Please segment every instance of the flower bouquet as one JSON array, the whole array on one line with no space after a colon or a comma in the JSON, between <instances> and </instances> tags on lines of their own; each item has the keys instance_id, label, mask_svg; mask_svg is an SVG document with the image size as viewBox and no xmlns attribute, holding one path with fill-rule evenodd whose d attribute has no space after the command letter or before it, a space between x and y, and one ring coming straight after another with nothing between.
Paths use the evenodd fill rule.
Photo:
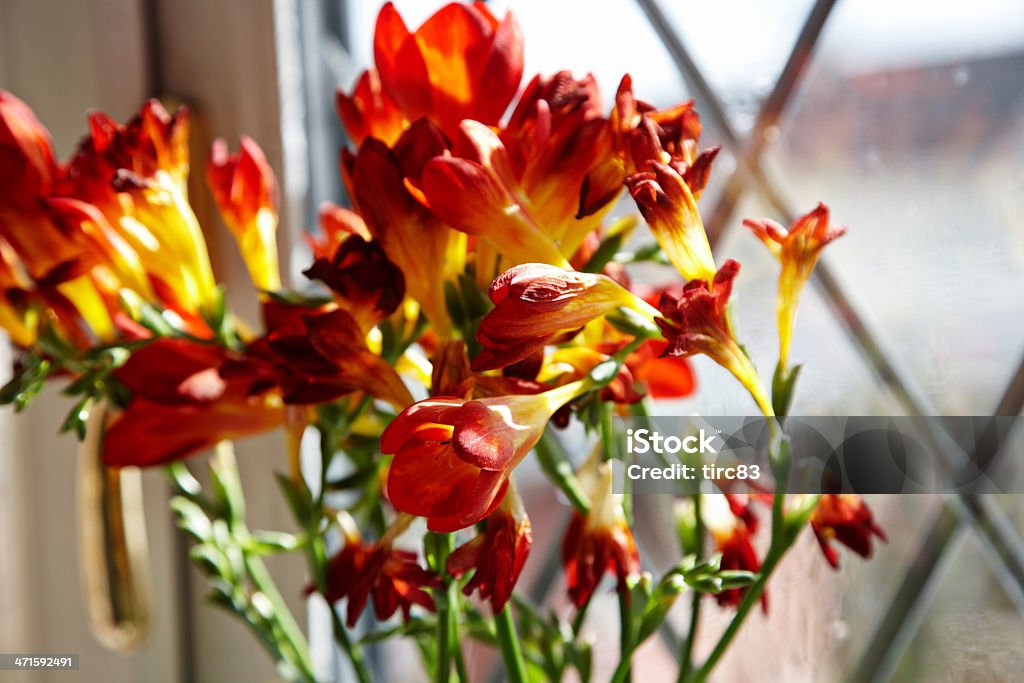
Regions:
<instances>
[{"instance_id":1,"label":"flower bouquet","mask_svg":"<svg viewBox=\"0 0 1024 683\"><path fill-rule=\"evenodd\" d=\"M787 414L799 374L788 355L800 295L824 246L844 233L821 204L787 228L767 219L744 222L781 263L777 301L779 360L768 388L737 336L729 305L741 266L732 259L716 264L697 206L719 149L699 149L701 123L692 101L660 110L635 97L627 75L606 109L594 78L564 72L523 82L523 39L514 16L496 17L480 3L445 5L412 33L390 3L379 12L374 38L374 65L336 99L351 145L341 150L340 169L352 208L323 206L304 287L286 291L279 272L275 178L257 143L244 137L237 152L216 141L204 166L210 191L236 240L261 303L262 321L242 321L227 308L188 196L188 113L150 101L126 125L92 111L85 139L67 162L56 162L46 130L16 96L0 91L0 323L19 350L14 377L0 392L2 402L23 409L48 381L62 381L75 403L61 428L95 444L106 503L117 503L131 468L164 467L178 493L170 505L192 543L188 555L208 577L212 602L240 617L288 680L316 681L306 637L281 595L284 591L329 603L334 637L361 682L375 677L363 651L395 637L414 640L431 678L469 682L463 642L472 639L497 648L510 681L591 679L593 642L583 633L588 607L610 577L620 605L614 682L629 680L636 649L660 630L681 595L690 606L689 631L679 639L679 681L705 681L753 608L765 600L768 579L806 525L812 528L830 565L839 564L834 540L867 557L882 534L862 500L852 495L784 495L790 445L780 429L770 433L771 485L741 494L726 487L678 496L678 561L661 576L650 574L634 540L631 496L614 485L612 461L624 459L618 416L647 416L657 398L689 395L696 388L687 357L702 353L729 371L771 425ZM547 495L572 508L560 554L568 600L560 605L537 604L516 583L531 559L532 529L515 470L530 458L545 475ZM277 480L296 521L292 531L250 530L232 440L280 428L287 436ZM705 595L736 611L707 657L697 659L694 644ZM276 553L301 553L308 559L308 584L277 588L262 559ZM633 265L646 262L676 269L677 284L657 291L633 280ZM131 534L107 534L114 580L123 575ZM191 471L210 450L208 483L202 486ZM612 212L625 192L640 214ZM752 542L755 532L768 535L767 551L760 556ZM654 239L639 236L642 218Z\"/></svg>"}]
</instances>

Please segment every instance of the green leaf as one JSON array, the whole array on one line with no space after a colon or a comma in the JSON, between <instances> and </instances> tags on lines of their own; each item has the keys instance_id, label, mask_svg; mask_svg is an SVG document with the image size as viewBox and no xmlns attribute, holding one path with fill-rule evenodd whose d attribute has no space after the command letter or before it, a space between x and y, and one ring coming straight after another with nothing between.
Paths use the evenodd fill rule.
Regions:
<instances>
[{"instance_id":1,"label":"green leaf","mask_svg":"<svg viewBox=\"0 0 1024 683\"><path fill-rule=\"evenodd\" d=\"M64 420L59 430L61 434L73 431L79 442L84 441L87 430L87 424L90 414L90 404L91 400L90 396L85 396L76 402Z\"/></svg>"},{"instance_id":2,"label":"green leaf","mask_svg":"<svg viewBox=\"0 0 1024 683\"><path fill-rule=\"evenodd\" d=\"M121 307L133 320L141 325L158 337L172 337L181 336L180 331L176 328L165 318L160 310L142 298L139 294L129 289L122 289L119 293Z\"/></svg>"},{"instance_id":3,"label":"green leaf","mask_svg":"<svg viewBox=\"0 0 1024 683\"><path fill-rule=\"evenodd\" d=\"M176 526L201 543L212 539L212 529L210 521L206 514L200 506L191 500L182 496L176 496L170 500L170 506L177 516Z\"/></svg>"},{"instance_id":4,"label":"green leaf","mask_svg":"<svg viewBox=\"0 0 1024 683\"><path fill-rule=\"evenodd\" d=\"M42 390L50 373L53 368L51 362L40 357L30 352L21 358L21 366L14 376L0 390L0 405L13 405L17 412L23 411Z\"/></svg>"},{"instance_id":5,"label":"green leaf","mask_svg":"<svg viewBox=\"0 0 1024 683\"><path fill-rule=\"evenodd\" d=\"M257 530L252 533L252 537L247 545L247 550L262 555L269 555L296 551L305 545L307 539L303 536L284 532L266 530Z\"/></svg>"},{"instance_id":6,"label":"green leaf","mask_svg":"<svg viewBox=\"0 0 1024 683\"><path fill-rule=\"evenodd\" d=\"M622 247L627 235L623 233L617 233L609 236L601 242L598 248L588 260L581 270L584 272L595 273L599 273L615 256Z\"/></svg>"},{"instance_id":7,"label":"green leaf","mask_svg":"<svg viewBox=\"0 0 1024 683\"><path fill-rule=\"evenodd\" d=\"M188 552L189 559L207 576L222 577L230 576L230 569L224 555L218 548L206 543L200 543L191 547Z\"/></svg>"}]
</instances>

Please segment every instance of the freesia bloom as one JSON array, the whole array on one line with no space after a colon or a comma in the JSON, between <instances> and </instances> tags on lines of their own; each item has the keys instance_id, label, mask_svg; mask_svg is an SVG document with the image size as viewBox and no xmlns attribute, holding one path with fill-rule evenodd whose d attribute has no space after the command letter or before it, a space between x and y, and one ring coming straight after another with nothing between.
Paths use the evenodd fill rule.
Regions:
<instances>
[{"instance_id":1,"label":"freesia bloom","mask_svg":"<svg viewBox=\"0 0 1024 683\"><path fill-rule=\"evenodd\" d=\"M343 525L345 546L328 561L326 600L331 604L347 597L346 623L350 628L354 626L372 596L376 616L378 620L387 620L400 608L407 621L413 605L418 605L432 612L436 607L429 590L440 587L440 578L420 566L415 553L392 547L396 534L393 526L379 542L371 543L363 540L352 523Z\"/></svg>"},{"instance_id":2,"label":"freesia bloom","mask_svg":"<svg viewBox=\"0 0 1024 683\"><path fill-rule=\"evenodd\" d=\"M693 195L684 179L668 165L653 161L648 163L649 171L638 173L627 177L625 181L630 193L659 243L672 263L688 282L699 279L711 282L715 275L715 266L710 247Z\"/></svg>"},{"instance_id":3,"label":"freesia bloom","mask_svg":"<svg viewBox=\"0 0 1024 683\"><path fill-rule=\"evenodd\" d=\"M0 89L0 243L3 275L4 325L20 344L30 343L35 340L34 324L26 320L28 297L44 301L50 309L50 325L70 343L83 348L97 339L110 340L114 332L110 312L113 298L94 277L93 268L97 262L89 236L81 231L67 230L49 204L51 195L55 192L61 171L55 162L48 132L25 103Z\"/></svg>"},{"instance_id":4,"label":"freesia bloom","mask_svg":"<svg viewBox=\"0 0 1024 683\"><path fill-rule=\"evenodd\" d=\"M251 379L253 392L271 386L279 386L285 404L299 405L326 402L357 391L385 400L399 410L412 403L412 397L395 368L367 347L365 334L351 313L341 308L314 309L278 305L268 309L274 312L275 325L268 319L269 333L250 344L244 356L233 360L227 371L232 377L236 372Z\"/></svg>"},{"instance_id":5,"label":"freesia bloom","mask_svg":"<svg viewBox=\"0 0 1024 683\"><path fill-rule=\"evenodd\" d=\"M422 191L432 211L443 221L458 230L485 240L497 251L515 263L537 261L568 267L567 261L552 235L541 223L529 199L519 186L506 150L498 136L486 126L476 121L463 121L460 132L465 142L465 157L447 155L434 157L423 166Z\"/></svg>"},{"instance_id":6,"label":"freesia bloom","mask_svg":"<svg viewBox=\"0 0 1024 683\"><path fill-rule=\"evenodd\" d=\"M0 241L0 329L6 330L15 344L25 347L30 346L36 339L36 326L32 320L33 314L28 308L28 294L18 273L16 257L6 242Z\"/></svg>"},{"instance_id":7,"label":"freesia bloom","mask_svg":"<svg viewBox=\"0 0 1024 683\"><path fill-rule=\"evenodd\" d=\"M839 556L831 541L836 540L863 557L868 558L872 555L872 537L876 537L884 541L886 537L883 531L875 522L871 511L860 497L854 494L824 494L820 499L811 517L811 525L826 559L832 567L839 567Z\"/></svg>"},{"instance_id":8,"label":"freesia bloom","mask_svg":"<svg viewBox=\"0 0 1024 683\"><path fill-rule=\"evenodd\" d=\"M607 206L618 196L625 178L635 173L645 171L648 163L652 161L668 165L684 179L694 198L698 199L709 178L711 165L718 152L717 147L698 152L698 143L702 127L692 100L661 111L633 96L631 77L627 74L622 78L616 94L615 105L607 122L605 133L599 141L601 161L590 170L585 178L581 193L579 215L589 215Z\"/></svg>"},{"instance_id":9,"label":"freesia bloom","mask_svg":"<svg viewBox=\"0 0 1024 683\"><path fill-rule=\"evenodd\" d=\"M451 3L440 9L412 34L393 5L389 1L379 12L374 35L374 59L383 89L396 103L410 122L428 116L451 136L463 119L472 119L490 125L496 124L517 92L523 71L523 46L519 25L510 12L499 22L482 2L470 4Z\"/></svg>"},{"instance_id":10,"label":"freesia bloom","mask_svg":"<svg viewBox=\"0 0 1024 683\"><path fill-rule=\"evenodd\" d=\"M625 366L629 368L636 381L645 385L651 398L677 398L692 394L695 389L696 381L689 363L683 357L674 357L663 355L668 345L667 341L660 339L651 339L640 345L637 350L627 357Z\"/></svg>"},{"instance_id":11,"label":"freesia bloom","mask_svg":"<svg viewBox=\"0 0 1024 683\"><path fill-rule=\"evenodd\" d=\"M358 146L366 137L375 137L390 146L397 140L407 125L405 117L392 99L383 89L379 75L376 69L371 68L360 75L351 94L346 94L340 87L336 94L336 110L350 139Z\"/></svg>"},{"instance_id":12,"label":"freesia bloom","mask_svg":"<svg viewBox=\"0 0 1024 683\"><path fill-rule=\"evenodd\" d=\"M599 143L607 124L601 113L601 103L596 81L591 74L577 81L569 71L562 71L549 78L536 77L527 85L500 136L507 151L518 186L529 200L531 213L567 257L574 255L585 237L599 227L606 210L579 216L581 189L589 171L600 162L603 149Z\"/></svg>"},{"instance_id":13,"label":"freesia bloom","mask_svg":"<svg viewBox=\"0 0 1024 683\"><path fill-rule=\"evenodd\" d=\"M352 235L357 235L369 242L372 238L364 220L358 214L351 210L328 202L323 202L318 209L318 218L322 234L317 236L307 233L305 238L315 258L332 258L340 245Z\"/></svg>"},{"instance_id":14,"label":"freesia bloom","mask_svg":"<svg viewBox=\"0 0 1024 683\"><path fill-rule=\"evenodd\" d=\"M353 235L339 245L332 258L318 257L304 275L312 279L320 280L336 294L339 304L351 313L365 333L373 325L396 310L404 297L405 281L402 271L389 260L377 243L365 241L361 237Z\"/></svg>"},{"instance_id":15,"label":"freesia bloom","mask_svg":"<svg viewBox=\"0 0 1024 683\"><path fill-rule=\"evenodd\" d=\"M614 573L618 581L617 590L628 596L627 579L640 574L639 554L621 504L622 495L613 493L613 480L611 468L607 463L600 462L594 453L581 467L577 475L582 487L589 495L591 506L587 515L576 511L563 540L562 556L570 598L577 608L581 608L589 602L600 581L606 572Z\"/></svg>"},{"instance_id":16,"label":"freesia bloom","mask_svg":"<svg viewBox=\"0 0 1024 683\"><path fill-rule=\"evenodd\" d=\"M475 572L463 589L464 594L470 595L477 590L481 599L489 600L494 614L500 613L508 601L524 566L532 544L531 524L512 480L501 504L486 520L486 530L453 552L448 558L447 571L458 580L469 571Z\"/></svg>"},{"instance_id":17,"label":"freesia bloom","mask_svg":"<svg viewBox=\"0 0 1024 683\"><path fill-rule=\"evenodd\" d=\"M182 339L160 338L135 351L124 365L115 372L115 378L128 389L132 397L124 411L114 417L104 433L103 458L108 466L152 466L187 457L214 446L219 441L257 434L281 425L285 416L280 397L273 391L250 392L252 377L237 375L229 378L221 377L220 369L227 360L226 351L219 346Z\"/></svg>"},{"instance_id":18,"label":"freesia bloom","mask_svg":"<svg viewBox=\"0 0 1024 683\"><path fill-rule=\"evenodd\" d=\"M482 320L477 331L477 339L485 348L473 362L474 370L484 370L507 366L526 358L554 340L562 333L576 330L591 321L619 307L630 308L651 319L654 315L653 309L640 299L604 275L571 271L543 264L527 263L510 269L494 280L488 293L495 306Z\"/></svg>"},{"instance_id":19,"label":"freesia bloom","mask_svg":"<svg viewBox=\"0 0 1024 683\"><path fill-rule=\"evenodd\" d=\"M443 151L446 142L440 132L424 121L405 132L393 151L378 140L369 138L364 141L355 157L350 160L349 179L351 193L356 206L365 221L369 232L390 260L404 272L407 291L421 306L435 329L445 337L450 324L444 298L444 282L448 269L446 262L451 231L410 193L406 178L418 178L426 156Z\"/></svg>"},{"instance_id":20,"label":"freesia bloom","mask_svg":"<svg viewBox=\"0 0 1024 683\"><path fill-rule=\"evenodd\" d=\"M734 508L734 503L723 494L701 494L701 519L714 541L716 551L722 554L721 569L759 572L761 565L751 541L753 529L744 518L743 511ZM746 588L735 588L721 591L715 597L720 605L739 605ZM767 612L767 595L762 595L762 606Z\"/></svg>"},{"instance_id":21,"label":"freesia bloom","mask_svg":"<svg viewBox=\"0 0 1024 683\"><path fill-rule=\"evenodd\" d=\"M773 415L772 405L749 359L734 339L728 318L727 307L734 280L740 270L740 263L729 259L716 274L711 287L702 279L693 280L685 286L680 296L664 293L658 306L662 316L656 320L668 342L664 356L689 356L700 353L708 356L735 376L750 393L765 415Z\"/></svg>"},{"instance_id":22,"label":"freesia bloom","mask_svg":"<svg viewBox=\"0 0 1024 683\"><path fill-rule=\"evenodd\" d=\"M67 213L67 220L77 220L76 231L113 233L108 240L112 245L115 238L128 248L103 251L104 263L124 282L131 283L145 299L158 301L187 320L199 320L200 311L213 303L216 287L203 233L188 201L188 114L184 107L171 116L157 100L149 100L138 115L123 126L101 112L91 112L89 116L90 135L79 146L58 186L58 198L75 200L95 207L96 211L83 210ZM146 285L135 285L143 279Z\"/></svg>"},{"instance_id":23,"label":"freesia bloom","mask_svg":"<svg viewBox=\"0 0 1024 683\"><path fill-rule=\"evenodd\" d=\"M67 238L47 215L41 199L53 193L58 173L49 134L26 104L10 93L0 90L0 238L5 239L33 278L42 279L62 264L82 259L82 247L75 240Z\"/></svg>"},{"instance_id":24,"label":"freesia bloom","mask_svg":"<svg viewBox=\"0 0 1024 683\"><path fill-rule=\"evenodd\" d=\"M214 140L207 165L207 180L222 216L236 239L253 282L261 290L277 291L281 286L276 239L278 220L275 176L259 146L250 138L242 135L239 153L230 154L226 142L222 139Z\"/></svg>"},{"instance_id":25,"label":"freesia bloom","mask_svg":"<svg viewBox=\"0 0 1024 683\"><path fill-rule=\"evenodd\" d=\"M782 263L777 296L777 319L780 341L780 366L786 367L794 323L802 290L815 266L825 245L844 234L846 229L840 226L830 226L829 211L826 205L820 203L815 209L796 220L788 230L771 219L752 220L748 219L743 222L769 249Z\"/></svg>"},{"instance_id":26,"label":"freesia bloom","mask_svg":"<svg viewBox=\"0 0 1024 683\"><path fill-rule=\"evenodd\" d=\"M521 462L541 437L550 418L560 407L588 389L585 382L576 382L546 392L530 395L513 395L473 400L441 396L420 401L406 409L391 422L381 435L381 452L395 455L387 478L387 495L395 507L402 512L427 518L429 530L451 532L471 525L491 515L503 498L511 471Z\"/></svg>"}]
</instances>

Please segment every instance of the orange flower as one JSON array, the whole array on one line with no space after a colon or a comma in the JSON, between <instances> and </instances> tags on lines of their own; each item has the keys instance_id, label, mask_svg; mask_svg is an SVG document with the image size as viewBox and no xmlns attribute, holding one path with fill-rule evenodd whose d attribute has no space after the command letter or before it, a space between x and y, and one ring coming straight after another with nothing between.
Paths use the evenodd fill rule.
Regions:
<instances>
[{"instance_id":1,"label":"orange flower","mask_svg":"<svg viewBox=\"0 0 1024 683\"><path fill-rule=\"evenodd\" d=\"M463 119L473 119L490 125L496 124L517 92L523 70L523 47L519 26L510 12L500 23L481 2L466 4L451 3L440 9L412 34L390 1L379 12L374 35L374 58L383 89L396 103L410 122L428 116L451 136Z\"/></svg>"},{"instance_id":2,"label":"orange flower","mask_svg":"<svg viewBox=\"0 0 1024 683\"><path fill-rule=\"evenodd\" d=\"M478 325L477 340L485 347L473 362L474 370L485 370L507 366L522 360L556 340L560 334L573 331L618 307L626 307L652 318L653 311L647 304L606 276L565 270L544 264L528 263L510 269L494 280L488 293L495 306Z\"/></svg>"},{"instance_id":3,"label":"orange flower","mask_svg":"<svg viewBox=\"0 0 1024 683\"><path fill-rule=\"evenodd\" d=\"M701 494L701 519L715 543L715 550L722 554L721 570L739 570L755 572L760 571L761 563L753 547L751 540L754 529L745 520L745 509L735 507L735 503L722 494ZM721 591L715 596L719 605L735 606L739 604L747 588L734 588ZM763 609L767 612L767 595L763 594L761 600Z\"/></svg>"},{"instance_id":4,"label":"orange flower","mask_svg":"<svg viewBox=\"0 0 1024 683\"><path fill-rule=\"evenodd\" d=\"M570 598L577 608L582 608L589 602L605 572L613 572L618 578L617 590L628 597L627 579L640 574L640 563L638 551L621 505L621 495L612 493L612 469L592 455L581 467L577 475L584 490L590 495L591 507L586 516L576 511L563 539L562 556Z\"/></svg>"},{"instance_id":5,"label":"orange flower","mask_svg":"<svg viewBox=\"0 0 1024 683\"><path fill-rule=\"evenodd\" d=\"M393 535L390 530L377 544L363 541L353 523L343 529L346 545L328 561L326 600L332 604L344 598L348 599L346 624L353 628L372 595L377 620L387 620L400 608L405 619L409 619L412 606L417 605L432 611L436 608L429 590L441 587L440 578L418 565L415 553L393 548Z\"/></svg>"},{"instance_id":6,"label":"orange flower","mask_svg":"<svg viewBox=\"0 0 1024 683\"><path fill-rule=\"evenodd\" d=\"M544 360L544 366L539 377L544 381L557 383L569 381L587 376L596 366L610 358L607 354L587 346L565 346L557 349ZM643 398L643 394L634 389L635 379L629 367L624 363L619 368L616 376L601 389L600 395L601 401L610 401L622 405L635 403Z\"/></svg>"},{"instance_id":7,"label":"orange flower","mask_svg":"<svg viewBox=\"0 0 1024 683\"><path fill-rule=\"evenodd\" d=\"M128 124L123 127L101 112L92 112L89 117L90 133L72 158L58 186L57 195L94 205L99 212L78 211L78 231L112 231L129 249L105 252L105 262L125 283L147 279L152 286L138 292L146 299L156 300L187 319L197 319L200 311L212 303L217 291L202 231L188 201L188 115L184 107L172 116L156 100L150 100Z\"/></svg>"},{"instance_id":8,"label":"orange flower","mask_svg":"<svg viewBox=\"0 0 1024 683\"><path fill-rule=\"evenodd\" d=\"M740 263L729 259L714 277L712 287L703 279L692 280L684 288L680 297L664 292L658 307L663 317L656 320L669 344L662 355L669 356L689 356L704 353L733 374L750 393L765 415L773 415L772 405L749 358L736 342L728 318L727 307L734 280L740 270Z\"/></svg>"},{"instance_id":9,"label":"orange flower","mask_svg":"<svg viewBox=\"0 0 1024 683\"><path fill-rule=\"evenodd\" d=\"M621 189L624 178L645 169L650 161L667 164L684 179L695 200L699 197L709 178L711 164L718 152L717 147L698 153L698 142L702 127L692 100L665 110L657 110L651 105L636 99L633 94L631 77L627 74L623 78L617 91L615 105L607 123L605 132L599 141L601 161L588 172L582 187L579 215L583 216L593 214L612 203Z\"/></svg>"},{"instance_id":10,"label":"orange flower","mask_svg":"<svg viewBox=\"0 0 1024 683\"><path fill-rule=\"evenodd\" d=\"M444 396L426 399L407 408L390 423L381 436L381 453L394 454L387 481L387 496L399 511L428 518L428 528L434 531L449 532L470 526L490 515L501 501L507 487L509 475L535 445L555 411L587 389L586 383L578 382L534 395L514 395L474 400Z\"/></svg>"},{"instance_id":11,"label":"orange flower","mask_svg":"<svg viewBox=\"0 0 1024 683\"><path fill-rule=\"evenodd\" d=\"M628 356L625 364L631 371L635 379L646 386L651 398L677 398L692 394L695 389L695 377L689 364L683 357L674 357L663 355L669 344L665 340L653 339L642 343L636 351Z\"/></svg>"},{"instance_id":12,"label":"orange flower","mask_svg":"<svg viewBox=\"0 0 1024 683\"><path fill-rule=\"evenodd\" d=\"M319 206L318 215L322 236L316 236L306 233L306 240L315 258L332 258L341 244L352 235L357 235L369 242L372 238L364 221L357 213L346 208L338 206L329 202L325 202Z\"/></svg>"},{"instance_id":13,"label":"orange flower","mask_svg":"<svg viewBox=\"0 0 1024 683\"><path fill-rule=\"evenodd\" d=\"M562 71L547 79L537 76L526 87L500 136L506 148L520 188L529 200L536 220L559 246L562 253L568 256L575 254L585 236L598 228L605 212L597 212L592 215L579 215L581 189L588 172L601 161L601 140L607 125L601 113L600 97L595 79L592 75L576 81L570 72Z\"/></svg>"},{"instance_id":14,"label":"orange flower","mask_svg":"<svg viewBox=\"0 0 1024 683\"><path fill-rule=\"evenodd\" d=\"M447 270L446 259L451 231L410 193L411 182L408 186L405 178L417 179L426 158L442 151L446 143L440 133L427 122L421 122L405 132L393 151L377 139L369 138L365 140L351 163L349 175L353 200L370 233L390 260L403 271L408 292L421 306L432 324L442 336L446 336L450 324L444 298L444 281Z\"/></svg>"},{"instance_id":15,"label":"orange flower","mask_svg":"<svg viewBox=\"0 0 1024 683\"><path fill-rule=\"evenodd\" d=\"M501 504L486 520L486 530L467 543L455 550L448 558L447 571L457 579L473 569L473 576L462 589L467 596L477 591L481 599L489 600L494 614L501 612L510 597L524 566L532 544L532 535L530 522L512 480Z\"/></svg>"},{"instance_id":16,"label":"orange flower","mask_svg":"<svg viewBox=\"0 0 1024 683\"><path fill-rule=\"evenodd\" d=\"M379 75L376 69L371 68L360 75L350 96L339 87L336 93L336 109L349 137L355 145L359 146L366 137L375 137L390 147L399 137L407 125L405 117L391 98L383 89Z\"/></svg>"},{"instance_id":17,"label":"orange flower","mask_svg":"<svg viewBox=\"0 0 1024 683\"><path fill-rule=\"evenodd\" d=\"M786 367L794 323L802 290L815 266L825 245L844 234L846 230L840 226L830 226L828 207L820 202L815 209L796 220L787 231L784 227L769 219L754 220L748 219L743 222L769 249L780 261L782 265L777 296L777 319L780 341L780 366Z\"/></svg>"},{"instance_id":18,"label":"orange flower","mask_svg":"<svg viewBox=\"0 0 1024 683\"><path fill-rule=\"evenodd\" d=\"M132 398L125 410L113 419L104 434L103 461L110 466L153 466L184 458L211 447L221 440L238 438L267 431L283 423L284 413L279 396L272 392L250 393L251 376L222 377L219 371L227 360L226 351L218 346L180 339L160 338L135 351L114 376L131 392Z\"/></svg>"},{"instance_id":19,"label":"orange flower","mask_svg":"<svg viewBox=\"0 0 1024 683\"><path fill-rule=\"evenodd\" d=\"M13 342L22 347L32 346L36 339L36 327L33 313L29 307L29 294L18 271L19 264L9 245L0 239L0 328L6 330Z\"/></svg>"},{"instance_id":20,"label":"orange flower","mask_svg":"<svg viewBox=\"0 0 1024 683\"><path fill-rule=\"evenodd\" d=\"M47 215L42 199L52 194L58 173L48 133L27 105L10 93L0 90L0 237L7 241L24 265L30 276L35 279L42 279L51 273L60 265L82 259L82 247L73 239L69 239Z\"/></svg>"},{"instance_id":21,"label":"orange flower","mask_svg":"<svg viewBox=\"0 0 1024 683\"><path fill-rule=\"evenodd\" d=\"M312 309L276 306L272 309L276 325L270 325L271 332L251 344L243 357L234 359L225 372L233 376L237 373L250 378L253 392L271 386L280 387L284 403L289 404L310 404L326 402L357 391L361 391L386 401L399 410L412 403L412 396L394 368L367 348L365 334L351 314L343 309Z\"/></svg>"},{"instance_id":22,"label":"orange flower","mask_svg":"<svg viewBox=\"0 0 1024 683\"><path fill-rule=\"evenodd\" d=\"M365 333L382 319L394 312L404 298L405 280L401 270L389 260L376 242L369 242L353 235L340 244L332 258L318 257L303 274L312 279L320 280L336 294L339 305L349 311Z\"/></svg>"},{"instance_id":23,"label":"orange flower","mask_svg":"<svg viewBox=\"0 0 1024 683\"><path fill-rule=\"evenodd\" d=\"M839 555L831 544L831 540L837 540L864 558L870 558L873 552L872 541L873 536L885 541L886 537L883 531L875 522L871 511L861 498L854 494L824 494L820 499L811 517L811 525L826 559L832 567L839 568Z\"/></svg>"},{"instance_id":24,"label":"orange flower","mask_svg":"<svg viewBox=\"0 0 1024 683\"><path fill-rule=\"evenodd\" d=\"M422 192L432 211L443 221L459 231L480 237L513 263L537 261L568 267L568 263L556 243L553 235L541 226L529 198L525 196L516 179L506 150L497 135L487 127L475 121L464 121L460 130L465 146L465 157L439 156L427 161L422 173Z\"/></svg>"},{"instance_id":25,"label":"orange flower","mask_svg":"<svg viewBox=\"0 0 1024 683\"><path fill-rule=\"evenodd\" d=\"M276 179L260 147L250 138L242 135L239 153L230 155L226 141L218 138L213 143L207 165L207 181L225 222L237 240L244 260L255 285L262 290L275 291L281 288L276 237L278 223Z\"/></svg>"},{"instance_id":26,"label":"orange flower","mask_svg":"<svg viewBox=\"0 0 1024 683\"><path fill-rule=\"evenodd\" d=\"M649 171L631 175L624 179L630 193L659 243L672 263L688 282L699 279L711 282L715 275L715 266L709 243L693 195L684 179L668 165L653 161L648 163Z\"/></svg>"}]
</instances>

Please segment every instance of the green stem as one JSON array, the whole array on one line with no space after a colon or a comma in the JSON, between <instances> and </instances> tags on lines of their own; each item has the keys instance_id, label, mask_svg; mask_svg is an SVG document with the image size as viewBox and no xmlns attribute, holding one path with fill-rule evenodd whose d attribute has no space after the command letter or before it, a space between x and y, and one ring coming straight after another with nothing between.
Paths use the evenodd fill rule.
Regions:
<instances>
[{"instance_id":1,"label":"green stem","mask_svg":"<svg viewBox=\"0 0 1024 683\"><path fill-rule=\"evenodd\" d=\"M334 605L328 605L331 613L333 633L336 641L346 653L352 665L359 683L372 683L372 677L363 656L362 650L357 644L353 643L344 624L341 619Z\"/></svg>"},{"instance_id":2,"label":"green stem","mask_svg":"<svg viewBox=\"0 0 1024 683\"><path fill-rule=\"evenodd\" d=\"M307 643L304 634L284 601L263 561L257 556L243 550L244 560L247 572L255 588L265 595L273 607L273 613L278 626L288 645L294 653L295 659L293 663L307 680L315 681Z\"/></svg>"},{"instance_id":3,"label":"green stem","mask_svg":"<svg viewBox=\"0 0 1024 683\"><path fill-rule=\"evenodd\" d=\"M586 617L587 612L591 601L589 599L582 607L578 608L572 623L572 630L575 637L578 637Z\"/></svg>"},{"instance_id":4,"label":"green stem","mask_svg":"<svg viewBox=\"0 0 1024 683\"><path fill-rule=\"evenodd\" d=\"M510 606L506 604L503 610L495 616L495 622L498 641L508 677L509 683L527 683L528 679L526 666L521 647L512 615Z\"/></svg>"},{"instance_id":5,"label":"green stem","mask_svg":"<svg viewBox=\"0 0 1024 683\"><path fill-rule=\"evenodd\" d=\"M620 667L625 664L622 677L619 681L626 682L632 679L631 665L632 655L634 649L632 627L632 617L629 602L629 592L620 590L618 593L620 624Z\"/></svg>"},{"instance_id":6,"label":"green stem","mask_svg":"<svg viewBox=\"0 0 1024 683\"><path fill-rule=\"evenodd\" d=\"M693 668L693 652L698 630L699 620L703 594L691 591L691 616L689 629L680 654L680 668L676 683L683 683L689 675ZM695 520L696 554L698 558L702 558L704 553L704 529L701 514L701 498L699 493L693 495Z\"/></svg>"},{"instance_id":7,"label":"green stem","mask_svg":"<svg viewBox=\"0 0 1024 683\"><path fill-rule=\"evenodd\" d=\"M762 596L772 573L786 552L792 545L798 534L791 530L787 530L784 515L784 495L778 493L774 496L772 511L772 531L770 547L760 570L758 579L745 593L730 624L723 633L711 654L701 667L692 676L685 679L688 683L703 683L730 645L752 608ZM783 446L784 435L773 425L771 437L771 448L776 451ZM776 490L785 491L788 467L778 468Z\"/></svg>"},{"instance_id":8,"label":"green stem","mask_svg":"<svg viewBox=\"0 0 1024 683\"><path fill-rule=\"evenodd\" d=\"M446 683L450 680L452 664L452 649L458 645L457 637L458 601L457 585L449 576L445 576L446 585L443 592L438 596L437 605L437 619L438 657L436 675L436 683ZM454 534L435 534L437 557L437 569L440 573L444 573L448 555L454 550L455 542ZM452 587L455 589L454 603L452 599Z\"/></svg>"},{"instance_id":9,"label":"green stem","mask_svg":"<svg viewBox=\"0 0 1024 683\"><path fill-rule=\"evenodd\" d=\"M282 654L287 650L291 655L286 659L306 681L315 681L307 643L305 636L277 588L272 577L259 555L252 551L252 536L244 521L245 509L244 494L233 448L229 442L221 442L210 464L223 490L225 498L228 502L226 510L227 521L233 537L239 546L246 572L254 588L266 597L272 608L271 620L274 626L275 637L278 632L284 641L279 646Z\"/></svg>"},{"instance_id":10,"label":"green stem","mask_svg":"<svg viewBox=\"0 0 1024 683\"><path fill-rule=\"evenodd\" d=\"M770 551L761 569L758 580L746 591L734 617L720 638L711 654L701 667L691 676L685 679L687 683L703 683L726 651L754 605L758 602L765 589L768 580L781 557L782 553Z\"/></svg>"},{"instance_id":11,"label":"green stem","mask_svg":"<svg viewBox=\"0 0 1024 683\"><path fill-rule=\"evenodd\" d=\"M581 488L566 454L557 440L547 429L535 447L540 466L548 477L566 496L575 509L582 514L589 512L590 504L588 496Z\"/></svg>"}]
</instances>

